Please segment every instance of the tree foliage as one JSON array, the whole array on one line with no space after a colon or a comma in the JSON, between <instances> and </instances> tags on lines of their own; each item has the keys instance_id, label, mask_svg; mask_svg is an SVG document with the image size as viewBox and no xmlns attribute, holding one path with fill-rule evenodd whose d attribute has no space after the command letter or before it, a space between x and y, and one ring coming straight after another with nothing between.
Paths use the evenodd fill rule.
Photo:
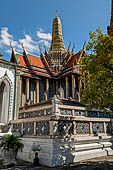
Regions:
<instances>
[{"instance_id":1,"label":"tree foliage","mask_svg":"<svg viewBox=\"0 0 113 170\"><path fill-rule=\"evenodd\" d=\"M101 29L99 27L96 32L90 32L90 39L87 45L86 46L86 52L83 57L81 61L81 70L84 76L82 77L82 81L86 82L85 83L85 87L83 91L82 102L87 105L87 106L90 110L91 108L104 109L104 111L113 111L113 36L105 35L103 34Z\"/></svg>"}]
</instances>

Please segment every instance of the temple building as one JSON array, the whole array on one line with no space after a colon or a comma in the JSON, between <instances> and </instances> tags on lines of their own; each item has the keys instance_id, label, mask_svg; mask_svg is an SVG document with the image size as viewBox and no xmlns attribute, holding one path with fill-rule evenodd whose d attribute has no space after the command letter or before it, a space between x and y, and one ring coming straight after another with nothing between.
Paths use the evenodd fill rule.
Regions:
<instances>
[{"instance_id":1,"label":"temple building","mask_svg":"<svg viewBox=\"0 0 113 170\"><path fill-rule=\"evenodd\" d=\"M20 80L20 107L22 107L26 104L31 105L39 103L43 101L46 101L55 95L61 95L61 91L62 93L62 98L66 99L70 98L74 100L79 101L80 100L81 92L82 85L80 80L79 79L80 74L78 65L79 61L82 56L84 52L84 48L80 49L82 50L76 54L74 52L74 47L73 47L71 52L70 53L70 49L66 50L64 45L62 33L61 22L57 14L56 12L56 16L53 21L52 34L52 38L51 45L49 51L44 47L45 52L43 54L43 52L40 47L40 57L27 53L23 46L23 54L17 54L13 48L12 49L11 62L17 64L21 67Z\"/></svg>"},{"instance_id":2,"label":"temple building","mask_svg":"<svg viewBox=\"0 0 113 170\"><path fill-rule=\"evenodd\" d=\"M40 46L40 57L31 54L27 52L23 45L23 53L19 54L12 46L11 60L7 65L11 67L14 73L12 82L15 84L13 99L15 102L13 105L13 110L11 119L3 120L5 123L10 122L12 132L21 134L23 137L21 138L24 145L23 152L18 154L18 158L28 161L33 161L34 155L33 150L40 146L41 149L39 155L40 164L46 165L52 167L71 163L81 161L87 159L95 158L100 156L113 155L112 144L113 140L111 134L113 120L101 111L94 109L88 112L85 107L81 102L82 90L86 84L81 81L80 76L83 75L80 71L80 61L85 52L84 45L78 53L74 53L74 44L71 51L70 48L70 43L67 50L66 50L63 39L61 22L56 11L56 15L53 20L52 31L52 38L49 50L47 50L45 46L42 49ZM111 35L112 29L112 18L111 20L111 24L107 32ZM4 77L2 83L6 82L7 90L10 88ZM8 76L8 71L5 70L2 77ZM2 94L4 86L0 90L0 94ZM5 107L0 103L0 109ZM6 112L8 116L7 109Z\"/></svg>"}]
</instances>

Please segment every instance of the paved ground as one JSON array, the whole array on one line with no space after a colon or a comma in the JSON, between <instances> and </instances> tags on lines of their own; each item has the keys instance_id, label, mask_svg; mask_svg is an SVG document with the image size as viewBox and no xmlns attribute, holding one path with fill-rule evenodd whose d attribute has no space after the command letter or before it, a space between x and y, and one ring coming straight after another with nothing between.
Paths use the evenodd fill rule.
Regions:
<instances>
[{"instance_id":1,"label":"paved ground","mask_svg":"<svg viewBox=\"0 0 113 170\"><path fill-rule=\"evenodd\" d=\"M18 160L17 163L17 165L13 167L6 168L1 165L0 166L0 170L113 170L113 156L106 156L108 157L103 157L90 160L83 162L77 163L72 165L61 167L53 168L49 168L44 166L34 167L32 163L27 162Z\"/></svg>"}]
</instances>

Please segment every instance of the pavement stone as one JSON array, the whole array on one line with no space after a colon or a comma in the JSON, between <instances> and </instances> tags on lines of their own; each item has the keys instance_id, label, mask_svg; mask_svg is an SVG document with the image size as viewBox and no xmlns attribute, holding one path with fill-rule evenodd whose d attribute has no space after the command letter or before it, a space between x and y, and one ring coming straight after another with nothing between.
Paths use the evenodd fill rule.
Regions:
<instances>
[{"instance_id":1,"label":"pavement stone","mask_svg":"<svg viewBox=\"0 0 113 170\"><path fill-rule=\"evenodd\" d=\"M0 170L113 170L113 156L109 156L105 157L97 158L85 161L84 161L77 163L71 164L67 166L57 167L52 168L44 166L41 166L41 165L37 167L34 167L32 163L23 161L21 160L17 160L17 164L13 167L5 167L2 165L0 165Z\"/></svg>"}]
</instances>

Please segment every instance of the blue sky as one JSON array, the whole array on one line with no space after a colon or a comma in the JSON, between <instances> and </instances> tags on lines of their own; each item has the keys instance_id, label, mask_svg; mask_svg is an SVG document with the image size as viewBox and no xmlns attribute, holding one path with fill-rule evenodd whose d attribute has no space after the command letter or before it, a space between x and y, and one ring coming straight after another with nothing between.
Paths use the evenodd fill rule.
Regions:
<instances>
[{"instance_id":1,"label":"blue sky","mask_svg":"<svg viewBox=\"0 0 113 170\"><path fill-rule=\"evenodd\" d=\"M94 31L99 27L101 27L104 33L107 34L107 27L110 23L111 5L111 0L0 0L0 43L1 51L4 55L4 58L8 60L10 59L10 40L16 51L22 53L22 42L28 52L39 56L39 51L38 46L45 44L48 49L50 45L51 36L52 32L52 22L55 16L56 10L58 11L58 15L61 20L62 24L62 28L64 43L67 50L70 40L73 47L73 41L75 44L75 52L79 51L82 47L85 39L88 43L89 37L89 32Z\"/></svg>"}]
</instances>

